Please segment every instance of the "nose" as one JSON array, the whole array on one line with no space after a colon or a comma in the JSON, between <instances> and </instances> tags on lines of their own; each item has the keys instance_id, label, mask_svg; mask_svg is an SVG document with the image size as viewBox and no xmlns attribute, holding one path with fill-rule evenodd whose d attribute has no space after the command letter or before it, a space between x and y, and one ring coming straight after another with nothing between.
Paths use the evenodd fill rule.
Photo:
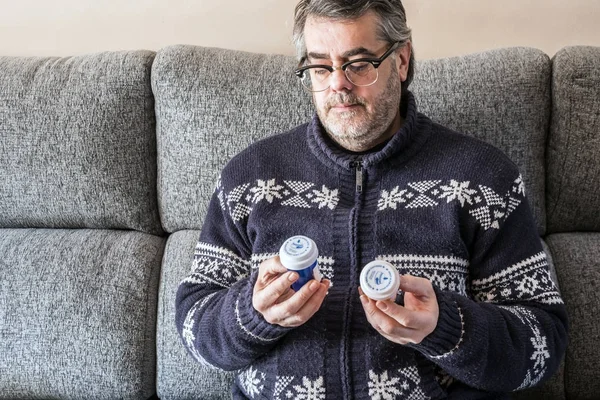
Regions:
<instances>
[{"instance_id":1,"label":"nose","mask_svg":"<svg viewBox=\"0 0 600 400\"><path fill-rule=\"evenodd\" d=\"M344 71L340 69L336 69L331 73L329 78L330 80L330 89L336 92L343 91L347 91L352 89L353 85L348 79Z\"/></svg>"}]
</instances>

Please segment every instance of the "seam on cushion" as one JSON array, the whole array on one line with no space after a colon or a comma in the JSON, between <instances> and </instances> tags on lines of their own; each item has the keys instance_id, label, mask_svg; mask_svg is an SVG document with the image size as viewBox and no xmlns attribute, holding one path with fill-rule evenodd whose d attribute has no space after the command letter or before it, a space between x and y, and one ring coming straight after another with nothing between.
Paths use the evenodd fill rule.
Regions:
<instances>
[{"instance_id":1,"label":"seam on cushion","mask_svg":"<svg viewBox=\"0 0 600 400\"><path fill-rule=\"evenodd\" d=\"M556 200L552 207L552 210L547 210L547 225L557 225L554 223L549 224L549 221L553 220L555 214L561 199L563 184L566 172L565 169L569 152L569 147L571 136L571 129L572 119L568 117L566 123L570 126L563 129L568 132L564 149L564 155L559 163L561 164L561 172L559 175L559 182L555 198ZM557 123L559 120L555 112L554 105L558 104L553 96L559 92L553 86L551 91L552 101L552 122L556 119ZM572 102L568 102L568 111L566 115L570 116L572 112ZM553 77L553 81L556 82L554 74L556 61L552 63ZM548 181L546 186L547 200L547 208L550 204L547 188L548 186ZM550 169L548 165L547 170L547 180L549 180ZM553 122L549 133L552 135L552 128ZM550 150L549 148L546 156L549 155ZM548 142L548 147L550 147L550 139ZM554 132L555 136L560 133ZM549 158L545 159L549 161Z\"/></svg>"},{"instance_id":2,"label":"seam on cushion","mask_svg":"<svg viewBox=\"0 0 600 400\"><path fill-rule=\"evenodd\" d=\"M562 381L562 388L565 398L571 398L567 394L567 372L568 366L569 360L568 362L569 357L565 354L563 358L564 367L562 373L563 374ZM547 236L544 241L548 247L551 254L556 254L554 246L551 243ZM560 277L557 271L557 265L553 256L553 261L556 274L557 283L560 288Z\"/></svg>"},{"instance_id":3,"label":"seam on cushion","mask_svg":"<svg viewBox=\"0 0 600 400\"><path fill-rule=\"evenodd\" d=\"M150 392L156 392L156 383L158 375L158 353L156 336L158 331L158 324L159 320L157 312L158 312L159 305L158 296L156 299L156 304L151 311L148 302L151 297L150 294L151 284L156 276L157 296L160 294L160 275L162 272L162 264L166 251L166 240L162 241L160 237L152 235L155 238L161 240L156 252L152 259L153 263L153 269L158 267L154 266L155 262L160 260L158 271L151 271L146 288L146 296L145 303L147 308L146 311L146 318L144 340L142 364L140 380L140 388L141 394L143 394L144 388L144 369L149 366L151 366L149 362L151 358L151 351L146 351L149 347L147 341L151 339L154 335L154 349L155 359L153 364L154 370L154 390ZM149 324L150 318L147 317L154 314L154 324L153 335L148 333Z\"/></svg>"}]
</instances>

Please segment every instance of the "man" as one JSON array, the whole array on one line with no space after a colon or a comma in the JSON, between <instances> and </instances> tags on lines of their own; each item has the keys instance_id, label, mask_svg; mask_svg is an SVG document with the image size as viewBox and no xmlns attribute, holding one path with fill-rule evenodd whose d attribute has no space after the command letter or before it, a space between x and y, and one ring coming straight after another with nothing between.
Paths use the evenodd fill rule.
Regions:
<instances>
[{"instance_id":1,"label":"man","mask_svg":"<svg viewBox=\"0 0 600 400\"><path fill-rule=\"evenodd\" d=\"M565 349L567 323L564 305L549 276L547 263L516 167L500 152L489 145L439 126L417 111L415 99L408 89L413 71L411 37L400 0L301 0L296 9L294 32L301 62L296 74L312 95L317 114L310 123L251 145L224 168L209 209L197 248L193 273L180 284L177 296L177 325L185 346L198 361L226 370L238 370L233 398L312 399L378 399L497 398L508 392L533 386L555 373ZM312 280L295 293L290 287L299 274L284 269L276 253L284 240L298 233L313 238L319 249L323 281ZM361 268L374 259L390 261L402 274L399 301L375 301L366 297L357 285Z\"/></svg>"}]
</instances>

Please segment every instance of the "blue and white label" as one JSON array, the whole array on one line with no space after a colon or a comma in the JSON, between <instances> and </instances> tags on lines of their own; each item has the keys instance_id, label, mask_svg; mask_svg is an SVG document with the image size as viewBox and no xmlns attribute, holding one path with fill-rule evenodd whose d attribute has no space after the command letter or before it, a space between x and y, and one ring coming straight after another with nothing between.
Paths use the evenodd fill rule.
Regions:
<instances>
[{"instance_id":1,"label":"blue and white label","mask_svg":"<svg viewBox=\"0 0 600 400\"><path fill-rule=\"evenodd\" d=\"M297 236L286 242L285 251L291 256L296 257L300 257L308 253L311 249L311 243L305 237Z\"/></svg>"},{"instance_id":2,"label":"blue and white label","mask_svg":"<svg viewBox=\"0 0 600 400\"><path fill-rule=\"evenodd\" d=\"M379 260L375 260L366 265L361 272L360 277L360 285L365 295L375 300L384 300L388 299L395 300L400 284L400 275L393 265L387 262Z\"/></svg>"},{"instance_id":3,"label":"blue and white label","mask_svg":"<svg viewBox=\"0 0 600 400\"><path fill-rule=\"evenodd\" d=\"M384 291L388 289L392 284L393 280L391 272L388 268L381 266L374 266L368 271L367 276L367 283L372 290L379 291Z\"/></svg>"}]
</instances>

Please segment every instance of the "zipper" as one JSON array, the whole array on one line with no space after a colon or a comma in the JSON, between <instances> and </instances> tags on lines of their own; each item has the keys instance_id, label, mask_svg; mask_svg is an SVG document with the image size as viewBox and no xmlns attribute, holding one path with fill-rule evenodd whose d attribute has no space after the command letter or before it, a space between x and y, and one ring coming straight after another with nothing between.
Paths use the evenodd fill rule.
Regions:
<instances>
[{"instance_id":1,"label":"zipper","mask_svg":"<svg viewBox=\"0 0 600 400\"><path fill-rule=\"evenodd\" d=\"M350 212L350 235L351 251L355 256L355 263L350 274L350 280L353 282L357 280L359 266L358 253L358 224L364 180L363 163L361 159L359 159L350 163L350 167L354 170L355 176L355 192L354 205ZM351 392L351 388L354 384L351 372L348 367L350 363L350 326L353 313L353 306L352 301L348 301L344 310L344 320L342 344L342 352L341 359L345 361L341 365L342 379L341 377L343 398L352 398ZM347 298L350 299L354 289L350 286L347 293Z\"/></svg>"},{"instance_id":2,"label":"zipper","mask_svg":"<svg viewBox=\"0 0 600 400\"><path fill-rule=\"evenodd\" d=\"M363 168L362 161L360 160L352 163L352 167L353 166L355 170L356 180L356 191L357 193L361 193L363 188Z\"/></svg>"}]
</instances>

